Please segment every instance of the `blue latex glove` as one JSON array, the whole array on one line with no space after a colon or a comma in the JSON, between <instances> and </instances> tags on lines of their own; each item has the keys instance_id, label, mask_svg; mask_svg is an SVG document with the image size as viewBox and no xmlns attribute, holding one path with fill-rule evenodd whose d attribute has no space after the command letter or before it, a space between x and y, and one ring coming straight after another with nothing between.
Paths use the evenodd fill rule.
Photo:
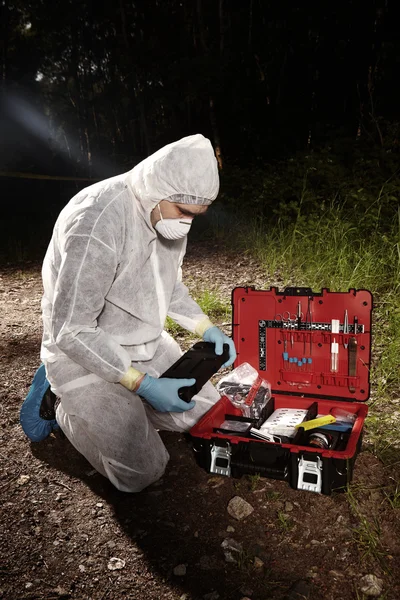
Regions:
<instances>
[{"instance_id":1,"label":"blue latex glove","mask_svg":"<svg viewBox=\"0 0 400 600\"><path fill-rule=\"evenodd\" d=\"M154 378L146 374L139 386L136 393L148 401L154 408L160 412L183 412L192 409L196 405L195 401L187 402L178 397L179 388L192 386L196 383L195 379Z\"/></svg>"},{"instance_id":2,"label":"blue latex glove","mask_svg":"<svg viewBox=\"0 0 400 600\"><path fill-rule=\"evenodd\" d=\"M220 356L223 352L223 345L228 343L229 347L229 360L220 367L227 367L233 364L237 356L235 346L233 340L229 337L224 334L218 327L214 326L206 330L203 335L203 340L215 344L215 353Z\"/></svg>"}]
</instances>

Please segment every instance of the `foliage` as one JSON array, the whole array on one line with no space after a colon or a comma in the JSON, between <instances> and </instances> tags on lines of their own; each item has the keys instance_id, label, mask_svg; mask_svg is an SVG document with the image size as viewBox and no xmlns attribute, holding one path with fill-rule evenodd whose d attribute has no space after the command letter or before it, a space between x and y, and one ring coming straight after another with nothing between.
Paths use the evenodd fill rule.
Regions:
<instances>
[{"instance_id":1,"label":"foliage","mask_svg":"<svg viewBox=\"0 0 400 600\"><path fill-rule=\"evenodd\" d=\"M387 553L383 547L381 541L381 528L378 516L374 517L370 522L362 512L361 506L358 501L356 496L357 488L354 486L349 486L346 493L348 502L354 516L358 522L356 526L352 528L352 532L353 540L357 547L361 555L361 560L370 559L375 560L385 572L390 573L390 569L388 565L387 557Z\"/></svg>"},{"instance_id":2,"label":"foliage","mask_svg":"<svg viewBox=\"0 0 400 600\"><path fill-rule=\"evenodd\" d=\"M230 315L231 307L226 300L222 300L213 290L203 289L193 296L203 311L211 320L217 324L219 324L223 321L230 320ZM171 318L167 316L165 327L168 332L173 336L178 336L188 338L196 338L195 334L192 334L175 323Z\"/></svg>"},{"instance_id":3,"label":"foliage","mask_svg":"<svg viewBox=\"0 0 400 600\"><path fill-rule=\"evenodd\" d=\"M347 153L349 162L354 159L347 149L349 139L357 139L376 149L381 163L389 149L398 150L398 119L399 91L392 83L400 41L383 25L393 16L391 4L366 0L361 16L357 3L316 7L311 13L305 3L294 3L289 12L285 3L244 2L237 5L215 0L150 0L146 2L101 2L65 0L5 0L1 4L3 51L0 69L2 94L6 107L6 144L1 155L4 165L15 168L103 175L120 172L172 139L198 131L208 135L230 160L263 169L266 161L288 158L300 149L311 151L328 140L335 154ZM258 188L257 201L274 188L274 176L272 171ZM389 127L385 115L397 121Z\"/></svg>"},{"instance_id":4,"label":"foliage","mask_svg":"<svg viewBox=\"0 0 400 600\"><path fill-rule=\"evenodd\" d=\"M209 315L209 318L217 323L231 319L230 318L231 307L226 299L222 300L213 290L204 289L195 295L195 299L205 314Z\"/></svg>"},{"instance_id":5,"label":"foliage","mask_svg":"<svg viewBox=\"0 0 400 600\"><path fill-rule=\"evenodd\" d=\"M278 521L279 525L282 530L286 532L290 531L294 527L294 523L283 511L279 510L277 513Z\"/></svg>"}]
</instances>

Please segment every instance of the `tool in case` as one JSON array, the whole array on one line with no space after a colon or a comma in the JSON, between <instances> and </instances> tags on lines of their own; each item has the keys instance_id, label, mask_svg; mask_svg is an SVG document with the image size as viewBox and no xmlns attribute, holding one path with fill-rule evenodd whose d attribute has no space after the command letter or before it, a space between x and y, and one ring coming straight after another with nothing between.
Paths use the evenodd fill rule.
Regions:
<instances>
[{"instance_id":1,"label":"tool in case","mask_svg":"<svg viewBox=\"0 0 400 600\"><path fill-rule=\"evenodd\" d=\"M275 479L288 481L293 488L328 494L335 490L343 490L351 479L356 458L361 448L363 427L368 410L365 401L369 398L370 382L372 294L368 291L351 289L347 292L330 292L327 288L316 294L309 288L286 288L283 292L274 287L264 291L241 287L234 289L232 294L233 316L233 337L237 352L234 368L247 363L257 371L259 380L266 380L271 385L271 394L260 415L249 419L223 392L221 398L190 431L197 462L210 473L239 477L244 474L256 474Z\"/></svg>"}]
</instances>

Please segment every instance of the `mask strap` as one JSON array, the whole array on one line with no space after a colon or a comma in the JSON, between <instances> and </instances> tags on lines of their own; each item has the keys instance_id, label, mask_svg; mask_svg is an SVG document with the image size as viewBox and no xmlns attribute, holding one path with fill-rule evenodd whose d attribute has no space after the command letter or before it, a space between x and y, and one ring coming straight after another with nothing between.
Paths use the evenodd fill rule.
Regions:
<instances>
[{"instance_id":1,"label":"mask strap","mask_svg":"<svg viewBox=\"0 0 400 600\"><path fill-rule=\"evenodd\" d=\"M160 204L157 205L159 212L161 221L163 222L163 217L161 211Z\"/></svg>"}]
</instances>

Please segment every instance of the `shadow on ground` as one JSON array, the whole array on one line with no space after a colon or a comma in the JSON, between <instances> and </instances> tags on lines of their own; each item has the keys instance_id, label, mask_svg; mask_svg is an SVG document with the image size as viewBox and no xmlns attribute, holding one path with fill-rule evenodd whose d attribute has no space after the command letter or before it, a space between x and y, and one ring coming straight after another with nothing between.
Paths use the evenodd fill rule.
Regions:
<instances>
[{"instance_id":1,"label":"shadow on ground","mask_svg":"<svg viewBox=\"0 0 400 600\"><path fill-rule=\"evenodd\" d=\"M103 476L93 472L88 462L59 434L39 444L31 444L32 452L37 459L74 478L78 478L98 496L111 506L120 529L129 540L131 549L138 548L145 556L151 571L156 572L167 585L180 591L183 596L170 596L194 599L242 599L248 589L252 594L252 598L296 599L309 597L310 587L308 583L289 578L274 568L274 551L269 552L260 541L265 538L265 530L261 525L253 524L243 552L236 556L237 561L234 565L226 562L221 546L223 539L232 534L226 534L227 526L233 522L226 512L227 501L236 493L232 483L213 492L210 503L210 476L202 471L196 464L186 439L178 434L163 432L162 437L172 458L163 479L138 494L119 493ZM254 577L253 562L256 555L267 565L261 577ZM176 565L186 565L186 574L182 576L173 575ZM217 591L219 595L211 595Z\"/></svg>"}]
</instances>

